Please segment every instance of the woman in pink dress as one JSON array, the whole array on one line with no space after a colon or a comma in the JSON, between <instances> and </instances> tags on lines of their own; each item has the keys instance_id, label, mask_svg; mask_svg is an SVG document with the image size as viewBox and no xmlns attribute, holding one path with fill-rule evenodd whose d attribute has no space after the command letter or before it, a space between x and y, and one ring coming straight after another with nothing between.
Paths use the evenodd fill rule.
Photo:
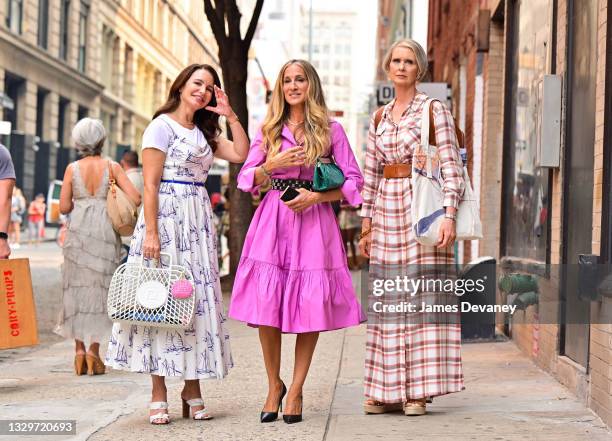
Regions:
<instances>
[{"instance_id":1,"label":"woman in pink dress","mask_svg":"<svg viewBox=\"0 0 612 441\"><path fill-rule=\"evenodd\" d=\"M291 60L283 66L278 77L265 121L252 143L248 157L238 177L238 188L257 194L262 183L271 178L272 186L255 213L246 238L234 285L229 316L258 328L269 384L268 396L261 414L261 422L275 421L287 388L280 378L281 333L297 333L293 381L288 391L283 420L288 424L302 421L302 389L320 332L354 326L366 320L356 298L338 225L330 202L343 199L355 206L362 202L360 194L363 178L342 126L329 118L319 77L312 65L304 60ZM318 157L331 157L344 174L345 182L340 188L322 193L311 191L314 167ZM299 195L286 203L279 198L287 187L297 190Z\"/></svg>"}]
</instances>

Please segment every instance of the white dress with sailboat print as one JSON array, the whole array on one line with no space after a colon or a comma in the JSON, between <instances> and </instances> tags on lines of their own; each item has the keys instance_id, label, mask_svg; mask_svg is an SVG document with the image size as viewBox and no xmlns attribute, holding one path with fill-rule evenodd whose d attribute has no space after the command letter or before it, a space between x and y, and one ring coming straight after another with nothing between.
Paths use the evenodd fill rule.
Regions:
<instances>
[{"instance_id":1,"label":"white dress with sailboat print","mask_svg":"<svg viewBox=\"0 0 612 441\"><path fill-rule=\"evenodd\" d=\"M196 303L196 312L191 329L182 330L115 323L104 363L112 368L163 376L178 376L188 379L223 378L233 365L228 334L225 329L226 319L223 308L217 261L217 248L213 224L213 215L208 195L204 186L189 183L204 183L213 162L213 153L203 134L198 128L186 129L166 115L160 115L151 122L143 134L143 148L156 148L167 153L159 190L158 224L161 252L171 254L174 263L187 267L194 276ZM129 261L140 261L145 235L144 212L142 209L131 243ZM162 265L167 265L166 259L162 257Z\"/></svg>"}]
</instances>

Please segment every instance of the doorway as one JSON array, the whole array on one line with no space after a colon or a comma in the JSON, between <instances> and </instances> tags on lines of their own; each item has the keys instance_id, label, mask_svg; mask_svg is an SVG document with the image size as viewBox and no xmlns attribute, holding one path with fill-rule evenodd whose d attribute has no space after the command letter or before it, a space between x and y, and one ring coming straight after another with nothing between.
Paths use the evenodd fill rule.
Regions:
<instances>
[{"instance_id":1,"label":"doorway","mask_svg":"<svg viewBox=\"0 0 612 441\"><path fill-rule=\"evenodd\" d=\"M592 241L595 121L596 83L596 69L592 69L597 63L597 0L581 0L579 8L575 1L570 2L568 14L569 22L568 61L567 86L566 90L568 99L566 145L564 172L563 234L562 261L566 265L561 290L563 324L561 328L561 354L565 355L586 368L588 363L590 324L590 299L582 299L578 297L577 279L569 269L577 266L579 254L592 254Z\"/></svg>"}]
</instances>

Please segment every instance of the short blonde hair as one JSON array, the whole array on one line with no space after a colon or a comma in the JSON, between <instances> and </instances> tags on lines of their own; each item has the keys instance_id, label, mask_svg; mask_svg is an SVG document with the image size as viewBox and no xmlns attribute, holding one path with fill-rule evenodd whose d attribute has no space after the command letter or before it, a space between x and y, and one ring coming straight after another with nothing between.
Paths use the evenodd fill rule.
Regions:
<instances>
[{"instance_id":1,"label":"short blonde hair","mask_svg":"<svg viewBox=\"0 0 612 441\"><path fill-rule=\"evenodd\" d=\"M402 39L393 43L387 52L383 60L382 67L384 71L388 73L391 61L393 50L398 47L402 47L410 49L414 52L418 68L417 81L422 81L428 75L428 65L427 56L424 49L417 41L410 39Z\"/></svg>"},{"instance_id":2,"label":"short blonde hair","mask_svg":"<svg viewBox=\"0 0 612 441\"><path fill-rule=\"evenodd\" d=\"M77 122L72 131L72 138L76 148L81 156L96 156L101 155L102 150L106 137L106 132L104 126L100 120L86 117Z\"/></svg>"}]
</instances>

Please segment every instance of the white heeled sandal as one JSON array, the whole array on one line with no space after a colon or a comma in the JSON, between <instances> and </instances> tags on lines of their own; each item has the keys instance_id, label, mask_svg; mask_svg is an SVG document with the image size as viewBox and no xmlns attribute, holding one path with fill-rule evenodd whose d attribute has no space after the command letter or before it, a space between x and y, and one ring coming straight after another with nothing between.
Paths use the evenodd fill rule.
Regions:
<instances>
[{"instance_id":1,"label":"white heeled sandal","mask_svg":"<svg viewBox=\"0 0 612 441\"><path fill-rule=\"evenodd\" d=\"M152 415L150 415L149 419L151 424L156 425L161 425L170 423L169 415L167 412L168 406L168 402L151 402L149 408L151 410L159 410L163 411ZM161 422L155 422L159 420Z\"/></svg>"},{"instance_id":2,"label":"white heeled sandal","mask_svg":"<svg viewBox=\"0 0 612 441\"><path fill-rule=\"evenodd\" d=\"M210 414L208 412L204 405L204 401L200 398L196 398L188 400L182 399L183 418L189 418L191 412L193 420L209 420L214 417ZM201 406L205 408L195 411L191 411L191 408Z\"/></svg>"}]
</instances>

